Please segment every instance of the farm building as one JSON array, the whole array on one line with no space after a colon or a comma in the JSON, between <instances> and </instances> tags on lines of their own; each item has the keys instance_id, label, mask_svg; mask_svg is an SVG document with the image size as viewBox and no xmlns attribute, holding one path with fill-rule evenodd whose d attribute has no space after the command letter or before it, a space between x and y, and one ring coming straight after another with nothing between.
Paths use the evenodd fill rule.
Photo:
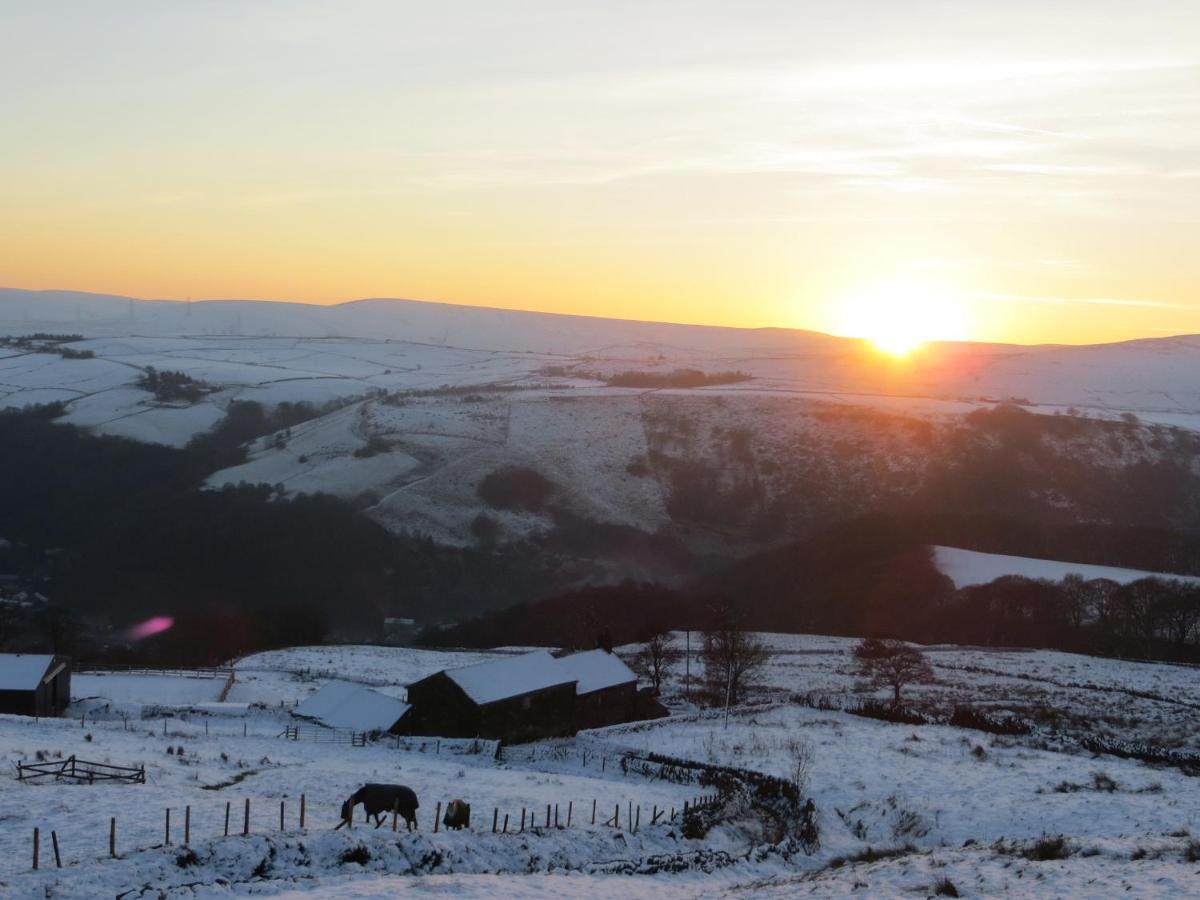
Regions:
<instances>
[{"instance_id":1,"label":"farm building","mask_svg":"<svg viewBox=\"0 0 1200 900\"><path fill-rule=\"evenodd\" d=\"M56 716L61 714L70 701L70 661L66 657L36 654L0 654L0 713L30 716Z\"/></svg>"},{"instance_id":2,"label":"farm building","mask_svg":"<svg viewBox=\"0 0 1200 900\"><path fill-rule=\"evenodd\" d=\"M412 733L453 737L475 737L512 742L571 735L580 730L639 719L640 704L636 676L618 657L602 649L555 658L549 651L539 651L437 673L408 686L408 699L413 708L407 724Z\"/></svg>"},{"instance_id":3,"label":"farm building","mask_svg":"<svg viewBox=\"0 0 1200 900\"><path fill-rule=\"evenodd\" d=\"M408 699L413 708L408 725L412 733L453 737L476 737L514 742L572 734L575 703L575 680L547 650L539 651L439 672L408 686Z\"/></svg>"},{"instance_id":4,"label":"farm building","mask_svg":"<svg viewBox=\"0 0 1200 900\"><path fill-rule=\"evenodd\" d=\"M600 727L633 720L637 701L637 675L613 653L602 648L563 656L557 660L558 666L576 681L575 730Z\"/></svg>"},{"instance_id":5,"label":"farm building","mask_svg":"<svg viewBox=\"0 0 1200 900\"><path fill-rule=\"evenodd\" d=\"M332 681L324 686L298 706L293 712L294 716L314 721L331 728L348 729L365 732L377 731L398 733L410 708L406 703L358 684L342 681Z\"/></svg>"}]
</instances>

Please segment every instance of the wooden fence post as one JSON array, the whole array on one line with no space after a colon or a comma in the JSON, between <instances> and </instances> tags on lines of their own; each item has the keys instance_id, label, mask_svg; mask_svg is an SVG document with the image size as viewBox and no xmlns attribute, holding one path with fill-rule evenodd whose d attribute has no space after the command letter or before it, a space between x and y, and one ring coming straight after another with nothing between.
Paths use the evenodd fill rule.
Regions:
<instances>
[{"instance_id":1,"label":"wooden fence post","mask_svg":"<svg viewBox=\"0 0 1200 900\"><path fill-rule=\"evenodd\" d=\"M619 802L615 804L614 819L614 827L619 828Z\"/></svg>"},{"instance_id":2,"label":"wooden fence post","mask_svg":"<svg viewBox=\"0 0 1200 900\"><path fill-rule=\"evenodd\" d=\"M116 858L116 817L110 817L110 830L109 841L110 855L112 858Z\"/></svg>"},{"instance_id":3,"label":"wooden fence post","mask_svg":"<svg viewBox=\"0 0 1200 900\"><path fill-rule=\"evenodd\" d=\"M569 801L568 808L567 816L566 825L569 829L571 827L573 806L573 800Z\"/></svg>"},{"instance_id":4,"label":"wooden fence post","mask_svg":"<svg viewBox=\"0 0 1200 900\"><path fill-rule=\"evenodd\" d=\"M597 802L594 798L592 806L591 825L594 826L596 821L596 812Z\"/></svg>"},{"instance_id":5,"label":"wooden fence post","mask_svg":"<svg viewBox=\"0 0 1200 900\"><path fill-rule=\"evenodd\" d=\"M185 819L184 846L186 847L190 845L190 804L185 807Z\"/></svg>"},{"instance_id":6,"label":"wooden fence post","mask_svg":"<svg viewBox=\"0 0 1200 900\"><path fill-rule=\"evenodd\" d=\"M436 807L434 822L434 833L437 833L439 830L441 814L441 801L438 801Z\"/></svg>"},{"instance_id":7,"label":"wooden fence post","mask_svg":"<svg viewBox=\"0 0 1200 900\"><path fill-rule=\"evenodd\" d=\"M548 802L546 809L546 815L545 828L549 830L551 822L550 818L551 806Z\"/></svg>"},{"instance_id":8,"label":"wooden fence post","mask_svg":"<svg viewBox=\"0 0 1200 900\"><path fill-rule=\"evenodd\" d=\"M509 818L509 816L506 812L503 823L503 832L507 834L507 830Z\"/></svg>"},{"instance_id":9,"label":"wooden fence post","mask_svg":"<svg viewBox=\"0 0 1200 900\"><path fill-rule=\"evenodd\" d=\"M632 829L633 833L636 833L640 826L640 803L636 810L636 818Z\"/></svg>"},{"instance_id":10,"label":"wooden fence post","mask_svg":"<svg viewBox=\"0 0 1200 900\"><path fill-rule=\"evenodd\" d=\"M633 815L632 802L628 800L627 828L633 829Z\"/></svg>"},{"instance_id":11,"label":"wooden fence post","mask_svg":"<svg viewBox=\"0 0 1200 900\"><path fill-rule=\"evenodd\" d=\"M302 792L300 800L300 815L299 826L302 831L305 827L306 797Z\"/></svg>"},{"instance_id":12,"label":"wooden fence post","mask_svg":"<svg viewBox=\"0 0 1200 900\"><path fill-rule=\"evenodd\" d=\"M39 867L40 835L39 829L36 826L33 830L33 857L32 868L36 871Z\"/></svg>"},{"instance_id":13,"label":"wooden fence post","mask_svg":"<svg viewBox=\"0 0 1200 900\"><path fill-rule=\"evenodd\" d=\"M497 829L498 819L498 808L494 808L494 811L492 827L492 833L496 833Z\"/></svg>"},{"instance_id":14,"label":"wooden fence post","mask_svg":"<svg viewBox=\"0 0 1200 900\"><path fill-rule=\"evenodd\" d=\"M229 832L231 803L227 801L225 809L224 826L224 836L228 838Z\"/></svg>"},{"instance_id":15,"label":"wooden fence post","mask_svg":"<svg viewBox=\"0 0 1200 900\"><path fill-rule=\"evenodd\" d=\"M171 842L170 835L170 808L166 808L165 813L165 841L164 846L170 846Z\"/></svg>"},{"instance_id":16,"label":"wooden fence post","mask_svg":"<svg viewBox=\"0 0 1200 900\"><path fill-rule=\"evenodd\" d=\"M52 830L51 834L52 838L52 844L57 868L61 869L62 865L56 831Z\"/></svg>"},{"instance_id":17,"label":"wooden fence post","mask_svg":"<svg viewBox=\"0 0 1200 900\"><path fill-rule=\"evenodd\" d=\"M250 831L250 798L245 798L244 815L244 824L243 835L248 835Z\"/></svg>"},{"instance_id":18,"label":"wooden fence post","mask_svg":"<svg viewBox=\"0 0 1200 900\"><path fill-rule=\"evenodd\" d=\"M525 829L526 810L522 807L521 818L521 822L520 831L522 834Z\"/></svg>"},{"instance_id":19,"label":"wooden fence post","mask_svg":"<svg viewBox=\"0 0 1200 900\"><path fill-rule=\"evenodd\" d=\"M285 831L285 800L281 799L280 802L279 818L280 820L280 831Z\"/></svg>"}]
</instances>

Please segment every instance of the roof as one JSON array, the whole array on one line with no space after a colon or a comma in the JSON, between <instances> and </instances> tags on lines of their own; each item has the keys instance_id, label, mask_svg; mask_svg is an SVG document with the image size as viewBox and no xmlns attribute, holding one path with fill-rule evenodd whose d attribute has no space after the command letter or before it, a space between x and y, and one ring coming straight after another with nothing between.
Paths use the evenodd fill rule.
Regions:
<instances>
[{"instance_id":1,"label":"roof","mask_svg":"<svg viewBox=\"0 0 1200 900\"><path fill-rule=\"evenodd\" d=\"M445 674L477 704L483 705L575 682L575 677L560 666L558 661L547 650L538 650L527 654L489 661L455 669L445 670Z\"/></svg>"},{"instance_id":2,"label":"roof","mask_svg":"<svg viewBox=\"0 0 1200 900\"><path fill-rule=\"evenodd\" d=\"M358 684L342 681L331 681L299 705L294 711L294 715L315 720L331 728L347 728L359 731L388 730L406 714L411 707L406 703Z\"/></svg>"},{"instance_id":3,"label":"roof","mask_svg":"<svg viewBox=\"0 0 1200 900\"><path fill-rule=\"evenodd\" d=\"M598 649L564 656L557 660L559 668L577 682L576 692L581 695L608 688L636 682L638 677L625 663L614 654L602 649Z\"/></svg>"},{"instance_id":4,"label":"roof","mask_svg":"<svg viewBox=\"0 0 1200 900\"><path fill-rule=\"evenodd\" d=\"M54 655L36 654L0 654L0 690L34 690L46 674L55 660Z\"/></svg>"}]
</instances>

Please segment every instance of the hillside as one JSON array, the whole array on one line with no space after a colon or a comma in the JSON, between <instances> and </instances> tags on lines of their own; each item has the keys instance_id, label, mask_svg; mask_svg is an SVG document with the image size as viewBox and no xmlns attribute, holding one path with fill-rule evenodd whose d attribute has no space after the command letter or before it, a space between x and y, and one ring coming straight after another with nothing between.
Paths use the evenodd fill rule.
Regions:
<instances>
[{"instance_id":1,"label":"hillside","mask_svg":"<svg viewBox=\"0 0 1200 900\"><path fill-rule=\"evenodd\" d=\"M218 426L237 403L304 408L284 429L259 431L244 463L210 473L208 484L268 483L290 494L325 492L353 501L391 530L427 534L440 543L459 546L548 539L587 559L596 551L576 546L577 522L604 525L628 576L669 577L673 562L647 559L644 544L660 535L699 557L738 555L864 512L893 509L1003 513L1084 521L1121 521L1195 529L1195 425L1200 419L1200 342L1191 337L1082 348L941 344L900 363L882 358L859 342L803 332L678 326L384 300L321 307L248 301L150 302L102 295L0 291L0 333L75 332L84 340L15 341L0 347L0 406L65 403L64 421L93 431L178 447ZM478 495L484 479L513 469L532 470L554 486L547 503L498 506ZM201 386L190 399L156 397L145 385L148 370L179 372ZM673 371L737 374L732 383L670 388ZM1005 398L1020 403L1003 414L987 412Z\"/></svg>"}]
</instances>

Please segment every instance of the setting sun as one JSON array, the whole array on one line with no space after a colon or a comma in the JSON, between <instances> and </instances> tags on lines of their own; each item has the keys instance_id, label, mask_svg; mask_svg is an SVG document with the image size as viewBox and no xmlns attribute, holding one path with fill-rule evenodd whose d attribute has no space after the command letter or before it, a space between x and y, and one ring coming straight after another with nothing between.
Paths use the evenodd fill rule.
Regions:
<instances>
[{"instance_id":1,"label":"setting sun","mask_svg":"<svg viewBox=\"0 0 1200 900\"><path fill-rule=\"evenodd\" d=\"M931 340L963 340L971 336L964 304L945 292L935 288L908 286L889 286L860 295L839 303L833 315L835 333L867 339L880 350L892 356L904 357Z\"/></svg>"}]
</instances>

